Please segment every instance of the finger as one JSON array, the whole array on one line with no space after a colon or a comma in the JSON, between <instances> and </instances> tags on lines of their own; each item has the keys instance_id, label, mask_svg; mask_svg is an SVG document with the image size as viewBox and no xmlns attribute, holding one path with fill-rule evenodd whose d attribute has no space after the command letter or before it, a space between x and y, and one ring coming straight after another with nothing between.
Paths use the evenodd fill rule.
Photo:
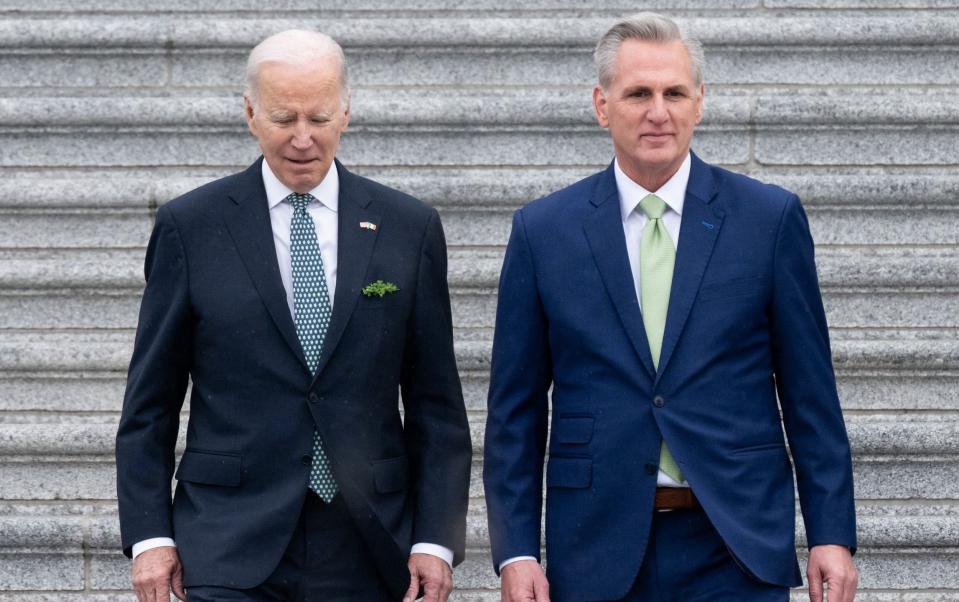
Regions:
<instances>
[{"instance_id":1,"label":"finger","mask_svg":"<svg viewBox=\"0 0 959 602\"><path fill-rule=\"evenodd\" d=\"M155 586L155 602L169 602L170 589L168 583L163 583L165 584Z\"/></svg>"},{"instance_id":2,"label":"finger","mask_svg":"<svg viewBox=\"0 0 959 602\"><path fill-rule=\"evenodd\" d=\"M538 579L534 579L533 584L533 591L535 602L550 602L548 590L549 590L548 582L543 576Z\"/></svg>"},{"instance_id":3,"label":"finger","mask_svg":"<svg viewBox=\"0 0 959 602\"><path fill-rule=\"evenodd\" d=\"M818 571L808 572L807 576L809 584L808 594L811 602L822 602L823 590L823 585L821 576Z\"/></svg>"},{"instance_id":4,"label":"finger","mask_svg":"<svg viewBox=\"0 0 959 602\"><path fill-rule=\"evenodd\" d=\"M844 597L844 587L841 581L837 579L832 579L828 581L827 602L842 602Z\"/></svg>"},{"instance_id":5,"label":"finger","mask_svg":"<svg viewBox=\"0 0 959 602\"><path fill-rule=\"evenodd\" d=\"M178 564L171 580L173 594L180 600L185 601L187 598L185 590L183 586L183 580L182 565Z\"/></svg>"},{"instance_id":6,"label":"finger","mask_svg":"<svg viewBox=\"0 0 959 602\"><path fill-rule=\"evenodd\" d=\"M419 590L419 580L417 571L414 567L410 567L411 578L409 587L403 598L403 602L414 602L414 601Z\"/></svg>"}]
</instances>

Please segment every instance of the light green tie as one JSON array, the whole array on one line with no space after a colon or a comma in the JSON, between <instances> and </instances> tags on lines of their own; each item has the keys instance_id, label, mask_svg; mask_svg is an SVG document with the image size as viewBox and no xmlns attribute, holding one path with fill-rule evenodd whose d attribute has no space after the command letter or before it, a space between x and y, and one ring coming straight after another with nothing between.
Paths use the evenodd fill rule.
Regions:
<instances>
[{"instance_id":1,"label":"light green tie","mask_svg":"<svg viewBox=\"0 0 959 602\"><path fill-rule=\"evenodd\" d=\"M654 366L658 368L666 321L675 259L675 249L661 218L666 209L665 201L655 195L650 194L639 203L648 220L641 234L640 257L641 307L644 325ZM661 445L659 469L679 483L683 481L682 472L663 441Z\"/></svg>"}]
</instances>

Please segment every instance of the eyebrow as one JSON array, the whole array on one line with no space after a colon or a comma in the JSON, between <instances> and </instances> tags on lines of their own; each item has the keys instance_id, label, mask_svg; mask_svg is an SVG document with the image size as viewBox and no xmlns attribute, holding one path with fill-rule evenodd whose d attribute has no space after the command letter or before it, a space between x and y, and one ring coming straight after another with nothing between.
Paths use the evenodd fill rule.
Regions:
<instances>
[{"instance_id":1,"label":"eyebrow","mask_svg":"<svg viewBox=\"0 0 959 602\"><path fill-rule=\"evenodd\" d=\"M649 86L639 85L624 89L623 94L625 97L638 92L651 92L652 88ZM663 92L680 92L689 95L691 90L682 84L677 84L675 85L666 87Z\"/></svg>"}]
</instances>

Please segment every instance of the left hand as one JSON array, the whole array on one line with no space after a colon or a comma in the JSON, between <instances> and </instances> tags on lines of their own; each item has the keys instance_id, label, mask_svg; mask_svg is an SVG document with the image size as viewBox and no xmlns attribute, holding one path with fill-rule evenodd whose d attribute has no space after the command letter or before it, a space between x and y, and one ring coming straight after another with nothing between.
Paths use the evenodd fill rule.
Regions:
<instances>
[{"instance_id":1,"label":"left hand","mask_svg":"<svg viewBox=\"0 0 959 602\"><path fill-rule=\"evenodd\" d=\"M850 551L845 546L835 545L819 545L811 548L807 565L807 574L809 590L809 595L811 602L821 602L825 599L829 602L853 602L856 591L858 579L858 572L854 565ZM823 585L828 583L828 598L823 597Z\"/></svg>"},{"instance_id":2,"label":"left hand","mask_svg":"<svg viewBox=\"0 0 959 602\"><path fill-rule=\"evenodd\" d=\"M422 553L414 553L409 556L408 566L411 577L410 587L403 598L403 602L414 602L421 586L424 592L423 602L446 602L453 587L452 572L448 564L442 559L434 555Z\"/></svg>"}]
</instances>

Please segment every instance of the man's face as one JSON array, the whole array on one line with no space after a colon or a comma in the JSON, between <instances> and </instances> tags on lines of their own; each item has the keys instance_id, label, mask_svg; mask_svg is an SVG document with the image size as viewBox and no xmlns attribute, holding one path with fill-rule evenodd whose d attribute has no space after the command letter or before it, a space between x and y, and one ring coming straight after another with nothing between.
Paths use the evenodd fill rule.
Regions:
<instances>
[{"instance_id":1,"label":"man's face","mask_svg":"<svg viewBox=\"0 0 959 602\"><path fill-rule=\"evenodd\" d=\"M346 131L349 120L349 108L341 103L341 87L339 66L332 60L315 65L299 66L270 61L260 65L257 81L257 103L253 106L249 98L245 98L246 115L250 131L258 141L262 153L270 168L280 181L295 192L304 193L316 187L326 175L337 151L341 135Z\"/></svg>"},{"instance_id":2,"label":"man's face","mask_svg":"<svg viewBox=\"0 0 959 602\"><path fill-rule=\"evenodd\" d=\"M622 43L614 60L612 81L605 93L599 85L593 91L594 105L599 125L609 129L620 166L629 177L651 191L657 190L678 170L688 152L694 128L701 121L704 87L694 85L689 57L684 45L680 41L661 43L630 39Z\"/></svg>"}]
</instances>

